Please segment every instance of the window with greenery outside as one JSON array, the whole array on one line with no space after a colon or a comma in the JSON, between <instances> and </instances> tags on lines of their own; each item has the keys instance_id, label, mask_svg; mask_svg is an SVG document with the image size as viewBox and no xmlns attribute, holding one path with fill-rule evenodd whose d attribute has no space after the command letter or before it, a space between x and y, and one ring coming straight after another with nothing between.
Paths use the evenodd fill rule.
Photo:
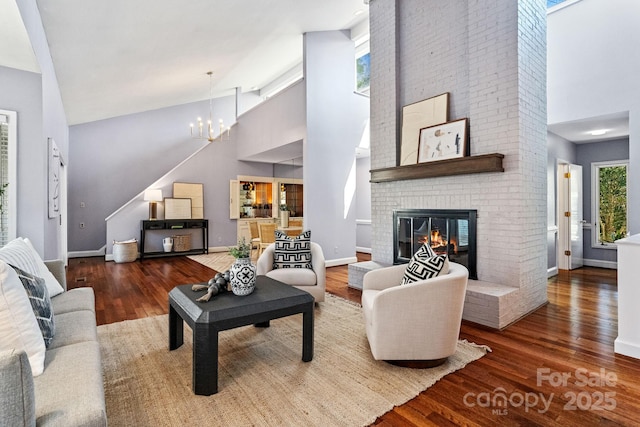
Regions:
<instances>
[{"instance_id":1,"label":"window with greenery outside","mask_svg":"<svg viewBox=\"0 0 640 427\"><path fill-rule=\"evenodd\" d=\"M616 165L614 166L604 166L598 167L598 239L601 244L613 243L614 241L625 237L627 233L627 165Z\"/></svg>"},{"instance_id":2,"label":"window with greenery outside","mask_svg":"<svg viewBox=\"0 0 640 427\"><path fill-rule=\"evenodd\" d=\"M370 85L370 55L367 51L367 53L361 56L356 59L356 70L357 74L356 89L359 92L364 93L368 92Z\"/></svg>"}]
</instances>

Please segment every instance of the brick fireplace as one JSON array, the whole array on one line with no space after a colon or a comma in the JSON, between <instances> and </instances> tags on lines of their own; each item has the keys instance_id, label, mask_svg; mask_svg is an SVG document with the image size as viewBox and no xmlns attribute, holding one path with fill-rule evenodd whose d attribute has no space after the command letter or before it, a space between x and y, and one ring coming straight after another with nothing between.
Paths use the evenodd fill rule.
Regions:
<instances>
[{"instance_id":1,"label":"brick fireplace","mask_svg":"<svg viewBox=\"0 0 640 427\"><path fill-rule=\"evenodd\" d=\"M397 166L403 106L446 92L450 93L449 120L469 117L470 157L493 153L503 154L503 172L470 173L452 176L400 177L394 181L371 183L372 227L372 260L384 264L394 263L394 227L391 220L394 210L405 209L477 210L476 248L477 280L469 280L463 318L495 328L503 328L546 302L546 181L546 13L543 3L534 0L471 2L443 2L436 0L371 0L370 5L371 65L371 167L373 171Z\"/></svg>"}]
</instances>

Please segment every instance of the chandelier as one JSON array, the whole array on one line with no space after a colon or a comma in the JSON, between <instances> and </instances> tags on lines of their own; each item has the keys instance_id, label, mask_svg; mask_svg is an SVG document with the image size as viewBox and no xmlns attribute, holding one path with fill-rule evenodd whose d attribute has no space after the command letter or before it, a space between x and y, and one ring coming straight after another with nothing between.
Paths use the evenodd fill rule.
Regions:
<instances>
[{"instance_id":1,"label":"chandelier","mask_svg":"<svg viewBox=\"0 0 640 427\"><path fill-rule=\"evenodd\" d=\"M214 137L213 116L212 112L213 102L212 78L213 72L209 71L205 74L209 75L210 85L209 110L209 117L207 121L207 127L205 132L204 123L201 117L197 117L197 130L194 130L194 123L190 123L190 134L193 139L205 139L211 142L215 139ZM226 133L222 118L219 121L219 136L221 140L229 138L230 127L226 128Z\"/></svg>"}]
</instances>

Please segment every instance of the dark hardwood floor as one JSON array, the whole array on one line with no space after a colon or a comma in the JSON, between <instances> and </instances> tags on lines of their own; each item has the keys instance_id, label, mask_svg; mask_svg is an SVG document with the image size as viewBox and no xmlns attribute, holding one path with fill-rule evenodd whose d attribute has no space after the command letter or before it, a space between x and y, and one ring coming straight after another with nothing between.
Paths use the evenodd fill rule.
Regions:
<instances>
[{"instance_id":1,"label":"dark hardwood floor","mask_svg":"<svg viewBox=\"0 0 640 427\"><path fill-rule=\"evenodd\" d=\"M481 426L551 426L640 425L640 361L613 353L613 343L617 335L616 271L593 268L583 268L570 272L564 272L548 281L549 303L502 331L493 330L463 321L460 338L490 346L492 352L455 373L448 375L415 398L380 417L374 424L380 426L435 426L458 425ZM67 275L69 287L92 286L96 292L97 324L102 324L167 313L167 292L177 284L206 281L214 271L184 257L173 257L117 264L98 258L79 258L70 260ZM359 303L360 292L347 287L347 266L327 268L327 288L329 292ZM359 254L360 261L369 259L368 255Z\"/></svg>"}]
</instances>

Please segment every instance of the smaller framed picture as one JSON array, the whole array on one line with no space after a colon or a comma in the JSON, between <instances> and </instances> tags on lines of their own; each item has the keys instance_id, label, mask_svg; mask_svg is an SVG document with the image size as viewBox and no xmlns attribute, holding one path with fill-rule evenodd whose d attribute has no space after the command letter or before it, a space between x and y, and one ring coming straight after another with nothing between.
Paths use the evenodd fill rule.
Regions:
<instances>
[{"instance_id":1,"label":"smaller framed picture","mask_svg":"<svg viewBox=\"0 0 640 427\"><path fill-rule=\"evenodd\" d=\"M468 118L458 120L434 126L427 127L420 130L418 153L418 163L422 163L461 157L469 155L468 132Z\"/></svg>"},{"instance_id":2,"label":"smaller framed picture","mask_svg":"<svg viewBox=\"0 0 640 427\"><path fill-rule=\"evenodd\" d=\"M164 198L165 219L192 219L191 200L190 198Z\"/></svg>"}]
</instances>

